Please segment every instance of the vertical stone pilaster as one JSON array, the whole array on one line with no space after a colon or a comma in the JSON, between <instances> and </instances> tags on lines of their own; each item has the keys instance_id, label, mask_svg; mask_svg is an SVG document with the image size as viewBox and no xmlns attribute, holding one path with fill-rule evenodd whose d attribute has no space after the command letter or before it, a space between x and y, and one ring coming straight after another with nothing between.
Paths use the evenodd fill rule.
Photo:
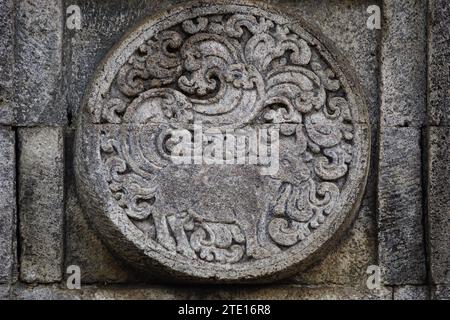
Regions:
<instances>
[{"instance_id":1,"label":"vertical stone pilaster","mask_svg":"<svg viewBox=\"0 0 450 320\"><path fill-rule=\"evenodd\" d=\"M61 0L18 0L16 4L16 52L15 72L16 102L17 106L15 122L19 125L30 125L41 124L45 125L62 124L66 123L66 107L60 96L60 91L62 72L62 67L63 11Z\"/></svg>"},{"instance_id":2,"label":"vertical stone pilaster","mask_svg":"<svg viewBox=\"0 0 450 320\"><path fill-rule=\"evenodd\" d=\"M15 274L14 270L16 262L16 187L15 164L15 133L10 127L0 127L0 283L9 283L13 281Z\"/></svg>"},{"instance_id":3,"label":"vertical stone pilaster","mask_svg":"<svg viewBox=\"0 0 450 320\"><path fill-rule=\"evenodd\" d=\"M14 0L2 0L0 3L0 124L5 125L11 125L14 120L14 111L13 102L14 98L13 81L14 49Z\"/></svg>"},{"instance_id":4,"label":"vertical stone pilaster","mask_svg":"<svg viewBox=\"0 0 450 320\"><path fill-rule=\"evenodd\" d=\"M428 0L429 6L428 62L428 121L430 125L437 126L443 125L450 126L450 82L450 5L448 0Z\"/></svg>"},{"instance_id":5,"label":"vertical stone pilaster","mask_svg":"<svg viewBox=\"0 0 450 320\"><path fill-rule=\"evenodd\" d=\"M422 221L422 190L421 167L421 130L416 128L401 128L389 127L382 129L380 136L378 189L379 257L380 264L383 270L383 282L387 285L425 284L426 278L425 249Z\"/></svg>"},{"instance_id":6,"label":"vertical stone pilaster","mask_svg":"<svg viewBox=\"0 0 450 320\"><path fill-rule=\"evenodd\" d=\"M381 69L380 89L381 97L378 167L378 218L379 262L383 272L383 281L385 285L416 285L425 284L427 278L423 220L422 137L422 127L426 121L426 21L427 9L425 0L383 0L383 11L382 38L380 57Z\"/></svg>"},{"instance_id":7,"label":"vertical stone pilaster","mask_svg":"<svg viewBox=\"0 0 450 320\"><path fill-rule=\"evenodd\" d=\"M450 127L430 127L428 133L428 170L427 174L428 178L428 228L428 241L431 280L433 284L445 284L450 285L450 193L448 184L450 180Z\"/></svg>"},{"instance_id":8,"label":"vertical stone pilaster","mask_svg":"<svg viewBox=\"0 0 450 320\"><path fill-rule=\"evenodd\" d=\"M29 282L49 283L62 280L63 246L64 180L63 129L58 127L36 127L34 128L23 128L19 129L20 154L19 159L19 202L21 249L21 260L20 277L22 281Z\"/></svg>"},{"instance_id":9,"label":"vertical stone pilaster","mask_svg":"<svg viewBox=\"0 0 450 320\"><path fill-rule=\"evenodd\" d=\"M427 140L427 168L426 173L428 178L427 183L427 242L430 279L433 299L450 299L450 190L448 186L450 179L450 78L450 4L444 0L429 0L428 57L428 100L427 113L428 117Z\"/></svg>"},{"instance_id":10,"label":"vertical stone pilaster","mask_svg":"<svg viewBox=\"0 0 450 320\"><path fill-rule=\"evenodd\" d=\"M411 126L416 127L424 125L426 113L426 21L427 8L425 0L383 0L383 17L381 51L381 117L380 122L382 126Z\"/></svg>"}]
</instances>

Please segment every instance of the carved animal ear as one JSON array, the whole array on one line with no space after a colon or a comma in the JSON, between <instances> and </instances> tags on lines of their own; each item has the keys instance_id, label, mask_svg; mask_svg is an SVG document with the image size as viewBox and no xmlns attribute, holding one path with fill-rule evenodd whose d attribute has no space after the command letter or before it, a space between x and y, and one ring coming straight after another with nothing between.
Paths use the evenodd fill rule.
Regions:
<instances>
[{"instance_id":1,"label":"carved animal ear","mask_svg":"<svg viewBox=\"0 0 450 320\"><path fill-rule=\"evenodd\" d=\"M192 109L192 104L185 95L176 90L163 88L164 89L152 89L143 93L128 106L123 117L123 123L133 124L162 123L187 124L191 122L193 118Z\"/></svg>"}]
</instances>

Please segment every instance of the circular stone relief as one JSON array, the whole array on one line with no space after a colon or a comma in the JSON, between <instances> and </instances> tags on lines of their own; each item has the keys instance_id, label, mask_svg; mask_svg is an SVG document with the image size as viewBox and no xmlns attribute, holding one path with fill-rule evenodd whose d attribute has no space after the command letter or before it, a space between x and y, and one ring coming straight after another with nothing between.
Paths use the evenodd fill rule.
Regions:
<instances>
[{"instance_id":1,"label":"circular stone relief","mask_svg":"<svg viewBox=\"0 0 450 320\"><path fill-rule=\"evenodd\" d=\"M76 163L77 189L85 211L107 246L119 256L147 273L197 281L232 282L275 279L303 270L312 262L322 257L352 221L364 191L368 165L370 138L366 108L358 86L334 48L299 18L260 4L227 2L191 3L147 19L133 29L112 49L99 67L86 95L84 106L78 118L76 145Z\"/></svg>"}]
</instances>

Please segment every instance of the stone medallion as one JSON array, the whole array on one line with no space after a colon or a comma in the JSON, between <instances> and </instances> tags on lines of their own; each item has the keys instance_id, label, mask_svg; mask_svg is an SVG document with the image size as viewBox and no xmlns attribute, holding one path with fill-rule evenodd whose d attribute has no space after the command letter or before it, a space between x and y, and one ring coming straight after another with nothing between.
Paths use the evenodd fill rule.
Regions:
<instances>
[{"instance_id":1,"label":"stone medallion","mask_svg":"<svg viewBox=\"0 0 450 320\"><path fill-rule=\"evenodd\" d=\"M104 242L111 250L134 266L149 273L194 281L229 282L275 279L303 270L312 262L322 257L350 223L358 209L365 186L368 164L370 141L367 112L359 87L334 48L299 18L260 4L228 1L187 4L144 20L127 34L108 54L100 66L86 94L84 106L78 118L76 149L76 171L78 192L86 213Z\"/></svg>"}]
</instances>

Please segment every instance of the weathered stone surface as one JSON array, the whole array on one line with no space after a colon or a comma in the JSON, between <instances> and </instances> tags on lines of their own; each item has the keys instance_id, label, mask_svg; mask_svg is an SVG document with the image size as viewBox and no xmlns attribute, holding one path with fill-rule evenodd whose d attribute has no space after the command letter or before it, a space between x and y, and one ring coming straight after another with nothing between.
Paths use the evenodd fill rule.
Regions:
<instances>
[{"instance_id":1,"label":"weathered stone surface","mask_svg":"<svg viewBox=\"0 0 450 320\"><path fill-rule=\"evenodd\" d=\"M392 294L390 289L384 289L374 292L368 292L363 290L350 287L334 286L326 286L322 287L318 286L269 286L265 287L233 287L226 289L199 289L194 292L188 288L166 287L154 287L150 289L127 289L103 290L99 289L92 292L88 297L94 299L180 299L213 300L217 299L226 300L254 300L258 299L277 300L316 300L320 299L327 300L339 300L366 299L370 300L389 299Z\"/></svg>"},{"instance_id":2,"label":"weathered stone surface","mask_svg":"<svg viewBox=\"0 0 450 320\"><path fill-rule=\"evenodd\" d=\"M440 285L439 285L434 288L433 289L433 299L436 300L450 300L450 286Z\"/></svg>"},{"instance_id":3,"label":"weathered stone surface","mask_svg":"<svg viewBox=\"0 0 450 320\"><path fill-rule=\"evenodd\" d=\"M320 263L304 272L300 273L292 280L303 285L327 285L331 284L344 285L351 285L357 287L363 287L366 283L368 277L367 270L368 266L377 264L377 250L376 219L374 214L375 210L372 205L375 199L371 198L367 198L362 202L360 211L356 220L349 232L339 244L336 250L332 250ZM368 184L373 180L369 180Z\"/></svg>"},{"instance_id":4,"label":"weathered stone surface","mask_svg":"<svg viewBox=\"0 0 450 320\"><path fill-rule=\"evenodd\" d=\"M96 67L103 57L108 51L120 38L127 30L145 16L166 9L172 5L183 1L169 0L162 0L158 1L150 0L130 0L126 1L118 0L101 1L93 0L74 0L71 4L78 5L82 14L82 22L80 30L65 30L64 46L66 58L67 72L65 76L67 83L65 90L68 103L68 111L71 116L76 116L81 105L82 97L86 89L88 83L94 72Z\"/></svg>"},{"instance_id":5,"label":"weathered stone surface","mask_svg":"<svg viewBox=\"0 0 450 320\"><path fill-rule=\"evenodd\" d=\"M241 287L231 286L224 288L208 288L200 287L195 290L185 286L151 286L138 288L134 287L121 287L115 286L105 287L85 286L80 290L69 290L55 286L41 286L35 287L21 286L15 287L12 295L13 299L45 300L53 299L58 300L76 300L80 299L87 300L154 300L180 299L187 300L191 299L200 300L214 300L218 299L229 300L253 300L257 299L278 300L315 300L319 299L330 300L356 300L354 299L373 300L389 299L393 296L391 289L384 288L377 291L367 291L363 289L341 286L287 286L263 286Z\"/></svg>"},{"instance_id":6,"label":"weathered stone surface","mask_svg":"<svg viewBox=\"0 0 450 320\"><path fill-rule=\"evenodd\" d=\"M382 128L380 136L378 194L379 262L383 272L383 283L390 285L413 284L424 284L426 279L424 232L422 223L423 217L422 213L421 144L421 129L409 128L389 128Z\"/></svg>"},{"instance_id":7,"label":"weathered stone surface","mask_svg":"<svg viewBox=\"0 0 450 320\"><path fill-rule=\"evenodd\" d=\"M3 0L0 4L0 124L9 125L13 123L14 114L13 99L14 94L13 85L14 49L14 5L13 0Z\"/></svg>"},{"instance_id":8,"label":"weathered stone surface","mask_svg":"<svg viewBox=\"0 0 450 320\"><path fill-rule=\"evenodd\" d=\"M378 53L380 45L380 36L381 30L371 30L365 27L368 17L367 8L372 5L377 5L381 6L381 1L373 0L364 0L360 1L346 0L329 0L325 1L309 0L302 1L294 0L272 0L267 3L283 8L286 5L290 6L285 10L290 10L293 12L301 12L302 17L309 22L314 23L327 38L331 40L336 47L342 52L347 59L352 69L354 69L364 89L365 97L367 101L370 120L371 124L376 124L379 120L379 87L378 78L379 70Z\"/></svg>"},{"instance_id":9,"label":"weathered stone surface","mask_svg":"<svg viewBox=\"0 0 450 320\"><path fill-rule=\"evenodd\" d=\"M0 300L9 300L10 298L10 287L6 285L0 285Z\"/></svg>"},{"instance_id":10,"label":"weathered stone surface","mask_svg":"<svg viewBox=\"0 0 450 320\"><path fill-rule=\"evenodd\" d=\"M428 243L431 278L434 284L450 284L450 190L448 186L450 179L450 127L431 127L429 130L429 139L428 144L429 148L428 159L428 221L429 228L428 233L429 245Z\"/></svg>"},{"instance_id":11,"label":"weathered stone surface","mask_svg":"<svg viewBox=\"0 0 450 320\"><path fill-rule=\"evenodd\" d=\"M63 129L56 127L36 127L19 129L20 154L19 159L19 199L21 250L21 259L20 276L22 281L45 283L59 281L63 277L61 272L63 255L64 174L63 139Z\"/></svg>"},{"instance_id":12,"label":"weathered stone surface","mask_svg":"<svg viewBox=\"0 0 450 320\"><path fill-rule=\"evenodd\" d=\"M0 283L11 282L13 275L13 268L15 268L16 254L16 242L15 238L16 230L16 188L15 165L15 133L11 128L5 127L0 127Z\"/></svg>"},{"instance_id":13,"label":"weathered stone surface","mask_svg":"<svg viewBox=\"0 0 450 320\"><path fill-rule=\"evenodd\" d=\"M306 285L325 285L330 284L360 286L364 286L368 278L367 270L368 266L378 264L377 216L377 207L376 198L377 187L376 183L377 179L377 128L372 126L372 148L370 166L366 189L357 218L347 234L341 240L336 248L332 250L316 265L304 272L301 272L292 279L295 283Z\"/></svg>"},{"instance_id":14,"label":"weathered stone surface","mask_svg":"<svg viewBox=\"0 0 450 320\"><path fill-rule=\"evenodd\" d=\"M87 213L111 249L142 270L154 270L183 279L203 281L245 281L262 278L277 278L303 268L322 255L352 220L363 194L368 165L370 138L367 113L360 89L353 75L346 72L345 62L336 53L330 54L311 31L316 32L302 23L301 19L255 3L233 5L226 2L201 7L191 6L175 8L157 17L148 19L118 44L101 65L90 89L78 123L76 162L78 192ZM271 144L280 133L280 167L267 175L261 163L241 165L232 160L234 165L195 163L181 165L174 162L177 129L198 136L197 123L202 123L223 133L226 129L271 130ZM217 160L224 161L222 152L215 151ZM279 152L271 150L272 157ZM201 150L207 145L200 142Z\"/></svg>"},{"instance_id":15,"label":"weathered stone surface","mask_svg":"<svg viewBox=\"0 0 450 320\"><path fill-rule=\"evenodd\" d=\"M90 283L114 283L131 281L129 274L104 246L86 219L83 213L76 195L75 186L73 164L73 131L69 130L66 135L65 154L66 152L66 193L65 210L66 214L65 247L65 266L76 265L80 267L81 275L81 281L83 284Z\"/></svg>"},{"instance_id":16,"label":"weathered stone surface","mask_svg":"<svg viewBox=\"0 0 450 320\"><path fill-rule=\"evenodd\" d=\"M429 292L430 290L428 286L411 286L407 285L405 286L395 287L394 290L394 300L428 300L429 298Z\"/></svg>"},{"instance_id":17,"label":"weathered stone surface","mask_svg":"<svg viewBox=\"0 0 450 320\"><path fill-rule=\"evenodd\" d=\"M450 126L450 114L448 111L450 108L450 93L449 95L450 81L448 67L450 59L450 6L448 0L429 0L429 15L428 54L428 85L429 89L428 106L428 120L431 125L443 125Z\"/></svg>"},{"instance_id":18,"label":"weathered stone surface","mask_svg":"<svg viewBox=\"0 0 450 320\"><path fill-rule=\"evenodd\" d=\"M381 47L381 125L386 126L421 126L425 124L426 104L426 47L426 0L383 0L383 27Z\"/></svg>"},{"instance_id":19,"label":"weathered stone surface","mask_svg":"<svg viewBox=\"0 0 450 320\"><path fill-rule=\"evenodd\" d=\"M387 288L383 288L371 291L363 288L357 287L335 286L331 285L325 286L297 286L288 285L284 286L274 286L247 288L233 288L221 290L217 290L211 289L195 298L200 299L222 299L227 300L231 299L244 300L260 299L285 300L380 300L391 299L392 295L391 289Z\"/></svg>"},{"instance_id":20,"label":"weathered stone surface","mask_svg":"<svg viewBox=\"0 0 450 320\"><path fill-rule=\"evenodd\" d=\"M66 255L65 266L76 265L80 267L81 271L81 279L82 283L123 283L131 280L128 273L119 262L111 254L102 243L86 219L79 204L73 187L69 187L67 195L66 210L66 247L65 245Z\"/></svg>"},{"instance_id":21,"label":"weathered stone surface","mask_svg":"<svg viewBox=\"0 0 450 320\"><path fill-rule=\"evenodd\" d=\"M12 288L11 293L11 299L16 300L81 300L82 298L83 291L79 290L72 290L66 289L56 285L46 285L48 286L41 285L37 286L20 284Z\"/></svg>"},{"instance_id":22,"label":"weathered stone surface","mask_svg":"<svg viewBox=\"0 0 450 320\"><path fill-rule=\"evenodd\" d=\"M62 68L62 54L63 14L61 0L18 0L16 5L17 11L16 31L15 84L17 109L15 121L20 125L37 124L62 124L66 122L66 106L60 95Z\"/></svg>"}]
</instances>

